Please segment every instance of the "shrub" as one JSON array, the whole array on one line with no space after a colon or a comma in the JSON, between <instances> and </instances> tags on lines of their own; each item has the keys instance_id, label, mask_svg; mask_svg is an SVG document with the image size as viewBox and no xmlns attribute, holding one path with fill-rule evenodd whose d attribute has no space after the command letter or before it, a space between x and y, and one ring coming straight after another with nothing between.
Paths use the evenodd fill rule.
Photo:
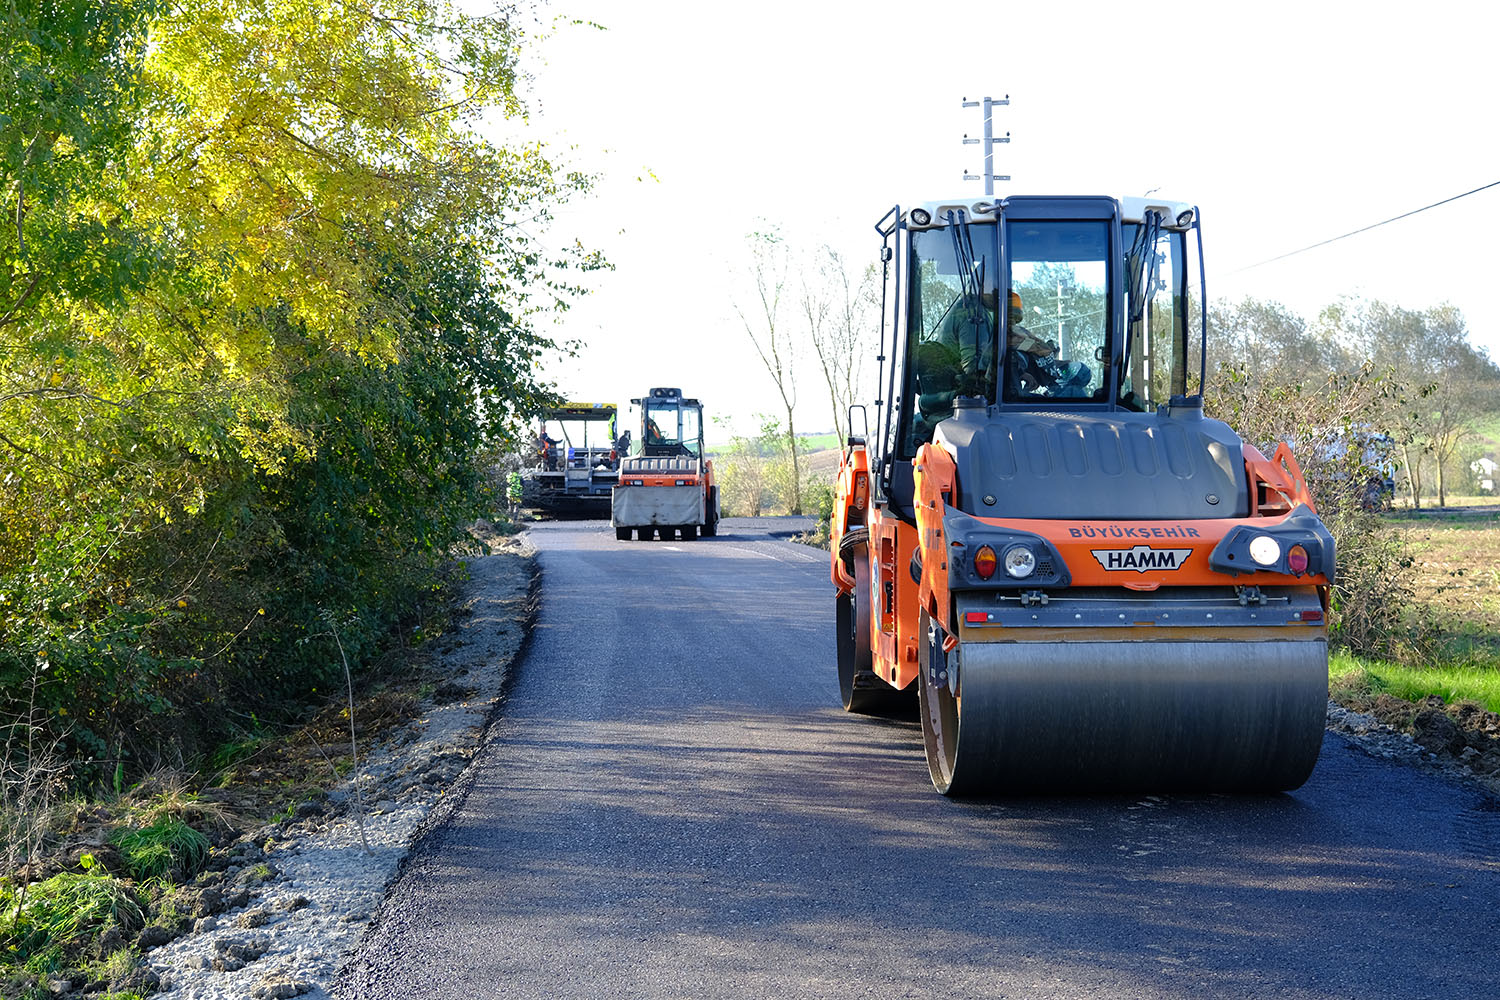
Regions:
<instances>
[{"instance_id":1,"label":"shrub","mask_svg":"<svg viewBox=\"0 0 1500 1000\"><path fill-rule=\"evenodd\" d=\"M342 662L324 636L323 611L349 623L341 638L357 668L431 595L445 548L496 501L474 464L481 449L510 444L518 417L546 393L535 358L553 344L536 326L582 291L576 275L604 265L580 245L549 254L517 219L546 223L552 210L591 181L550 161L540 146L497 147L473 130L480 106L521 112L517 61L526 38L517 18L469 18L397 25L339 3L272 5L246 21L201 4L12 4L0 16L0 61L17 80L0 120L0 173L26 191L25 210L0 232L5 343L0 362L0 723L38 710L81 784L104 783L122 759L132 776L165 760L187 761L220 742L252 712L278 723L342 679ZM287 76L261 126L236 135L198 127L263 92L262 74L232 56L248 47L312 56L320 68ZM280 117L310 126L337 156L274 124ZM392 93L435 112L392 115ZM283 163L274 177L247 164Z\"/></svg>"},{"instance_id":2,"label":"shrub","mask_svg":"<svg viewBox=\"0 0 1500 1000\"><path fill-rule=\"evenodd\" d=\"M1295 376L1275 369L1252 375L1243 365L1225 364L1212 374L1205 391L1207 408L1269 457L1278 442L1289 442L1322 517L1336 541L1337 561L1330 625L1333 642L1359 655L1390 657L1409 655L1425 646L1424 632L1405 613L1415 592L1415 564L1402 535L1372 508L1369 485L1384 474L1381 427L1411 389L1390 374L1367 364L1350 373L1330 373L1308 382L1294 381Z\"/></svg>"},{"instance_id":3,"label":"shrub","mask_svg":"<svg viewBox=\"0 0 1500 1000\"><path fill-rule=\"evenodd\" d=\"M1408 613L1415 596L1415 561L1404 535L1378 514L1347 503L1324 512L1324 520L1336 539L1338 571L1331 592L1330 637L1335 644L1358 656L1407 661L1419 658L1430 651L1430 631Z\"/></svg>"}]
</instances>

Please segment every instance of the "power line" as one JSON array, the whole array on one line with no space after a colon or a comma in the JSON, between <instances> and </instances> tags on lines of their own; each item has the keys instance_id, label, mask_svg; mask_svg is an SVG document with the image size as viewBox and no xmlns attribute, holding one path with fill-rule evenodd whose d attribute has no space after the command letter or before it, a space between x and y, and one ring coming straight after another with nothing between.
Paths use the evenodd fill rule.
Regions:
<instances>
[{"instance_id":1,"label":"power line","mask_svg":"<svg viewBox=\"0 0 1500 1000\"><path fill-rule=\"evenodd\" d=\"M1379 227L1454 201L1493 187L1500 186L1500 181L1496 181L1434 203L1338 236L1243 267L1230 272L1226 276L1240 273L1308 251Z\"/></svg>"}]
</instances>

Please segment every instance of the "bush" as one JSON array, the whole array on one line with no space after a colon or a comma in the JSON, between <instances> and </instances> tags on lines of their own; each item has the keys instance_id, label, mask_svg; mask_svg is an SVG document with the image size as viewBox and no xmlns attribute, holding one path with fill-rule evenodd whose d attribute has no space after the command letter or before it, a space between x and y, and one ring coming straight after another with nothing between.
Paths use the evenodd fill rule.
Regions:
<instances>
[{"instance_id":1,"label":"bush","mask_svg":"<svg viewBox=\"0 0 1500 1000\"><path fill-rule=\"evenodd\" d=\"M757 517L765 513L786 512L791 510L797 486L807 473L794 477L789 438L778 420L760 414L762 424L759 434L751 437L733 436L729 450L716 456L715 471L719 486L721 507L725 515ZM809 496L800 498L805 511L809 505Z\"/></svg>"},{"instance_id":2,"label":"bush","mask_svg":"<svg viewBox=\"0 0 1500 1000\"><path fill-rule=\"evenodd\" d=\"M833 509L836 498L834 487L831 483L823 482L814 482L809 484L807 494L810 506L821 528L826 532L830 528Z\"/></svg>"},{"instance_id":3,"label":"bush","mask_svg":"<svg viewBox=\"0 0 1500 1000\"><path fill-rule=\"evenodd\" d=\"M807 487L805 498L817 519L815 526L810 536L805 540L810 544L825 548L829 547L831 536L831 522L836 496L833 485L826 482L812 482Z\"/></svg>"},{"instance_id":4,"label":"bush","mask_svg":"<svg viewBox=\"0 0 1500 1000\"><path fill-rule=\"evenodd\" d=\"M334 619L354 667L371 660L438 587L438 565L469 523L504 499L476 471L481 451L510 445L518 416L547 394L536 359L554 345L536 326L582 292L576 276L603 263L578 245L545 255L530 228L591 181L552 162L539 145L497 147L474 130L481 107L521 114L517 61L527 40L517 18L436 18L397 24L327 0L268 7L253 19L225 17L210 5L68 3L11 5L0 16L0 59L20 82L0 119L0 172L26 192L25 210L0 231L0 295L6 330L0 377L0 725L41 716L83 785L108 781L123 760L133 776L163 760L190 761L253 716L279 721L343 679L326 619ZM316 69L283 76L274 102L264 103L265 75L234 56L245 51L300 53ZM253 104L255 124L233 133L200 125ZM392 114L396 105L436 109L430 114Z\"/></svg>"},{"instance_id":5,"label":"bush","mask_svg":"<svg viewBox=\"0 0 1500 1000\"><path fill-rule=\"evenodd\" d=\"M1424 633L1406 612L1415 591L1415 565L1403 535L1371 508L1370 483L1384 477L1384 459L1379 446L1384 419L1410 390L1390 373L1366 365L1349 374L1332 373L1310 383L1291 381L1288 374L1270 371L1253 376L1243 365L1225 364L1212 374L1204 398L1211 415L1223 420L1269 457L1279 442L1289 442L1322 518L1335 538L1337 562L1330 620L1330 636L1337 645L1362 656L1405 656L1425 646Z\"/></svg>"},{"instance_id":6,"label":"bush","mask_svg":"<svg viewBox=\"0 0 1500 1000\"><path fill-rule=\"evenodd\" d=\"M1334 644L1355 655L1407 662L1424 657L1430 650L1430 632L1408 612L1415 597L1415 561L1404 534L1380 515L1353 505L1342 505L1324 513L1325 523L1334 535L1337 552L1337 573L1331 592L1330 636Z\"/></svg>"},{"instance_id":7,"label":"bush","mask_svg":"<svg viewBox=\"0 0 1500 1000\"><path fill-rule=\"evenodd\" d=\"M0 950L23 962L46 956L62 944L95 937L107 927L116 926L130 934L144 926L144 912L134 891L124 883L108 875L64 873L20 889L0 882Z\"/></svg>"}]
</instances>

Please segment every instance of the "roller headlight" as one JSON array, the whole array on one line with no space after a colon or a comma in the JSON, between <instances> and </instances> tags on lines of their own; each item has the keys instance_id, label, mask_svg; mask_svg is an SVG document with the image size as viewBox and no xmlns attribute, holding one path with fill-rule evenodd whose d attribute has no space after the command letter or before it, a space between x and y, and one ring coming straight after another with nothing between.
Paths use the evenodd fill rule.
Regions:
<instances>
[{"instance_id":1,"label":"roller headlight","mask_svg":"<svg viewBox=\"0 0 1500 1000\"><path fill-rule=\"evenodd\" d=\"M1004 562L1006 571L1011 578L1021 579L1032 575L1036 571L1037 563L1035 555L1031 549L1024 545L1013 545L1005 551Z\"/></svg>"},{"instance_id":2,"label":"roller headlight","mask_svg":"<svg viewBox=\"0 0 1500 1000\"><path fill-rule=\"evenodd\" d=\"M1258 564L1262 566L1273 566L1278 562L1281 556L1281 547L1275 538L1268 535L1259 535L1250 541L1248 548L1251 558Z\"/></svg>"}]
</instances>

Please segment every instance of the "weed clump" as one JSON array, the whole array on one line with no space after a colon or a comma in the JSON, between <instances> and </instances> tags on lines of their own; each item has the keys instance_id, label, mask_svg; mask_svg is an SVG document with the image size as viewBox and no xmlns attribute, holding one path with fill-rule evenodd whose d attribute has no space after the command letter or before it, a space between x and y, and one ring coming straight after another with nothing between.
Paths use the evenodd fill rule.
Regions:
<instances>
[{"instance_id":1,"label":"weed clump","mask_svg":"<svg viewBox=\"0 0 1500 1000\"><path fill-rule=\"evenodd\" d=\"M38 974L54 971L63 959L63 947L81 951L112 927L129 934L139 931L145 921L142 905L133 888L118 879L104 874L64 872L38 883L22 887L0 881L0 950L15 958L29 972Z\"/></svg>"},{"instance_id":2,"label":"weed clump","mask_svg":"<svg viewBox=\"0 0 1500 1000\"><path fill-rule=\"evenodd\" d=\"M177 881L185 881L201 871L208 859L211 845L207 837L181 820L166 815L145 828L128 828L117 830L110 840L120 854L133 877L139 881L172 877Z\"/></svg>"}]
</instances>

